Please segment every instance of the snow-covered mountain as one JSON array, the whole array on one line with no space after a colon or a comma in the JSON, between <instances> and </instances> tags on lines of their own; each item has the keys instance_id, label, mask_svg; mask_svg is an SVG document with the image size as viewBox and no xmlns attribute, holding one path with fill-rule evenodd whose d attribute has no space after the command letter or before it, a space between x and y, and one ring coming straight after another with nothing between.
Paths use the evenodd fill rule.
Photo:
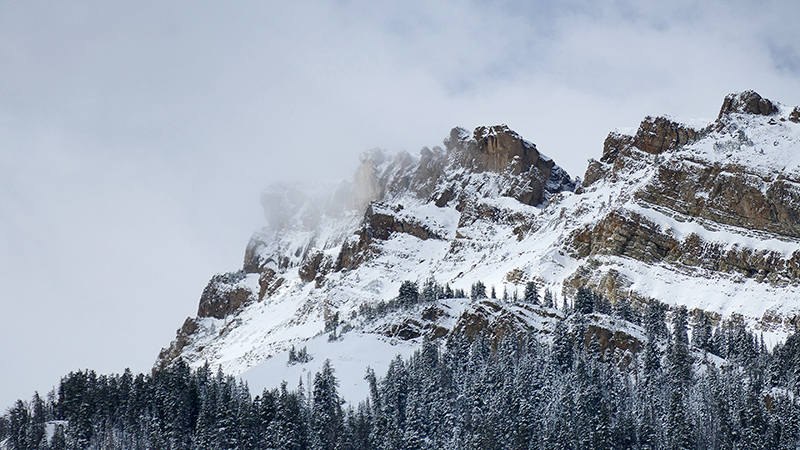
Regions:
<instances>
[{"instance_id":1,"label":"snow-covered mountain","mask_svg":"<svg viewBox=\"0 0 800 450\"><path fill-rule=\"evenodd\" d=\"M444 337L454 329L500 333L516 327L541 331L546 336L561 313L558 309L507 302L530 281L554 293L557 308L572 300L578 286L590 287L614 303L624 297L636 305L651 299L714 313L718 319L737 314L774 343L796 327L800 300L800 108L789 108L749 91L727 96L716 121L696 128L665 117L646 117L634 135L608 134L600 160L591 160L583 180L573 178L530 143L504 125L467 130L454 128L441 147L423 148L418 155L373 150L364 154L352 179L335 186L274 185L261 196L268 225L253 236L246 249L243 270L214 276L201 297L197 317L187 319L170 346L162 351L156 364L163 367L180 357L196 367L206 362L234 374L246 373L268 385L275 376L292 379L308 368L287 365L287 350L307 346L318 364L328 356L353 366L353 376L360 380L365 364L379 370L397 353L407 354L424 338ZM417 281L421 288L433 276L439 284L466 291L479 280L497 293L498 300L451 299L432 307L383 312L378 318L368 313L396 296L403 280ZM639 332L605 323L601 327L637 339ZM339 340L327 341L332 319Z\"/></svg>"}]
</instances>

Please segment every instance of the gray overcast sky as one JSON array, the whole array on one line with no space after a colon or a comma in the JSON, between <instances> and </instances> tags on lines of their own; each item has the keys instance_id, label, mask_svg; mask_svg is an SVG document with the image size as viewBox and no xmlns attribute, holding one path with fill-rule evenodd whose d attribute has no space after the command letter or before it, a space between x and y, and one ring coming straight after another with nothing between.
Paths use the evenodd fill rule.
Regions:
<instances>
[{"instance_id":1,"label":"gray overcast sky","mask_svg":"<svg viewBox=\"0 0 800 450\"><path fill-rule=\"evenodd\" d=\"M615 127L635 127L646 114L713 119L726 93L749 89L786 104L800 104L800 2L774 1L425 1L206 2L0 1L0 409L39 390L44 395L67 371L88 368L103 372L148 371L160 348L167 345L186 316L194 315L201 291L213 273L239 269L249 235L263 223L258 194L271 182L290 179L345 178L355 169L359 152L375 147L416 152L423 146L439 145L452 127L507 123L574 175L582 175L587 158L600 156L604 136Z\"/></svg>"}]
</instances>

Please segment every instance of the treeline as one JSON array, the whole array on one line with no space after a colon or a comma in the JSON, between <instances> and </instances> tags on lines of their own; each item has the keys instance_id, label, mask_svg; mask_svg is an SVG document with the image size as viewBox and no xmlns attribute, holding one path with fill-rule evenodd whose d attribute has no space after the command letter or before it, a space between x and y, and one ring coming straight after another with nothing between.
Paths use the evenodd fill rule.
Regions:
<instances>
[{"instance_id":1,"label":"treeline","mask_svg":"<svg viewBox=\"0 0 800 450\"><path fill-rule=\"evenodd\" d=\"M49 398L16 403L3 417L0 430L8 448L239 449L732 449L796 449L800 443L800 409L797 398L800 361L800 334L791 335L785 343L771 351L736 318L712 327L710 317L700 313L691 317L684 307L670 312L662 303L650 302L643 311L607 304L603 298L584 289L574 300L566 319L557 322L551 337L507 334L499 343L482 334L470 341L465 336L451 335L445 343L427 342L409 359L394 358L382 379L369 369L366 374L371 395L347 408L338 394L334 370L327 361L308 388L266 390L252 399L246 385L219 372L213 374L207 366L192 372L184 363L149 375L97 375L91 371L70 373ZM628 328L646 336L637 351L627 350L601 342L590 326L597 314L632 315Z\"/></svg>"},{"instance_id":2,"label":"treeline","mask_svg":"<svg viewBox=\"0 0 800 450\"><path fill-rule=\"evenodd\" d=\"M555 307L555 298L549 290L545 290L542 299L540 297L536 283L532 281L526 283L523 297L520 299L516 289L510 293L506 290L499 296L493 285L488 293L485 285L481 280L471 284L469 296L464 289L451 288L449 284L441 285L431 276L423 282L421 288L418 282L407 280L402 282L398 290L398 295L393 299L386 301L381 301L375 304L362 304L356 314L368 320L382 317L391 312L407 309L416 305L429 304L441 299L464 298L475 300L490 298L510 302L522 301L547 307ZM324 331L328 332L330 328L327 323ZM336 320L338 325L338 314Z\"/></svg>"}]
</instances>

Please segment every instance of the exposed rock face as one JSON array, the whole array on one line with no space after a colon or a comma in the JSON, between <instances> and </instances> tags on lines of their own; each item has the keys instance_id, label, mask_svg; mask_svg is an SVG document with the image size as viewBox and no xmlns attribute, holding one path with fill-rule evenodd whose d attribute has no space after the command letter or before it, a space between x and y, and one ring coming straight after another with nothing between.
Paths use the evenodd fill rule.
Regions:
<instances>
[{"instance_id":1,"label":"exposed rock face","mask_svg":"<svg viewBox=\"0 0 800 450\"><path fill-rule=\"evenodd\" d=\"M618 156L622 151L625 157L631 157L631 150L635 149L650 154L658 154L675 149L681 146L695 141L704 135L705 131L698 131L687 126L664 117L654 117L648 116L641 123L634 136L630 136L614 132L609 133L604 143L603 153L600 161L607 164L616 162ZM584 186L592 183L584 181Z\"/></svg>"},{"instance_id":2,"label":"exposed rock face","mask_svg":"<svg viewBox=\"0 0 800 450\"><path fill-rule=\"evenodd\" d=\"M758 94L752 90L748 90L738 94L730 94L725 98L718 117L720 119L729 114L734 113L760 115L768 116L777 113L778 109L770 100L763 98Z\"/></svg>"},{"instance_id":3,"label":"exposed rock face","mask_svg":"<svg viewBox=\"0 0 800 450\"><path fill-rule=\"evenodd\" d=\"M618 329L614 329L594 323L588 325L584 338L584 344L585 348L590 349L592 340L596 340L599 345L599 350L605 357L617 361L622 365L628 365L632 359L632 356L641 350L643 343L638 339L630 334Z\"/></svg>"},{"instance_id":4,"label":"exposed rock face","mask_svg":"<svg viewBox=\"0 0 800 450\"><path fill-rule=\"evenodd\" d=\"M553 165L539 164L541 158L534 144L526 141L520 136L505 125L498 125L489 127L483 126L474 129L471 140L466 130L457 128L451 131L450 137L445 143L449 151L459 151L464 153L460 156L465 166L472 166L477 173L487 171L502 172L510 168L517 175L527 171L532 167L537 166L548 178Z\"/></svg>"},{"instance_id":5,"label":"exposed rock face","mask_svg":"<svg viewBox=\"0 0 800 450\"><path fill-rule=\"evenodd\" d=\"M591 255L602 254L609 254L630 257L648 263L659 262L680 245L673 237L662 234L658 226L636 214L627 213L623 211L614 211L606 216L592 227L581 230L573 235L572 245L577 253L578 258L584 258Z\"/></svg>"},{"instance_id":6,"label":"exposed rock face","mask_svg":"<svg viewBox=\"0 0 800 450\"><path fill-rule=\"evenodd\" d=\"M262 247L262 243L254 237L251 237L246 247L244 259L243 270L247 273L259 273L262 269L261 267L263 263L259 256L260 251Z\"/></svg>"},{"instance_id":7,"label":"exposed rock face","mask_svg":"<svg viewBox=\"0 0 800 450\"><path fill-rule=\"evenodd\" d=\"M647 153L654 154L659 154L676 148L696 140L699 134L696 130L663 117L647 117L641 124L632 142L633 146Z\"/></svg>"},{"instance_id":8,"label":"exposed rock face","mask_svg":"<svg viewBox=\"0 0 800 450\"><path fill-rule=\"evenodd\" d=\"M333 268L337 272L343 269L353 269L376 254L379 250L372 245L377 241L386 241L395 233L407 234L421 240L436 239L444 239L441 234L415 219L402 214L403 206L399 205L392 207L375 201L367 207L361 227L354 236L343 244Z\"/></svg>"},{"instance_id":9,"label":"exposed rock face","mask_svg":"<svg viewBox=\"0 0 800 450\"><path fill-rule=\"evenodd\" d=\"M553 194L566 190L573 191L576 185L566 172L554 163L552 159L540 154L535 145L525 140L505 125L476 128L471 137L464 128L454 128L444 143L451 158L461 167L469 168L471 173L495 172L505 176L504 188L500 195L514 198L524 204L533 205L540 204ZM468 192L468 181L462 179L449 183L444 190L440 190L436 205L448 203L443 197L457 198L463 201L465 196L454 195L454 191ZM462 189L455 188L459 183Z\"/></svg>"},{"instance_id":10,"label":"exposed rock face","mask_svg":"<svg viewBox=\"0 0 800 450\"><path fill-rule=\"evenodd\" d=\"M689 155L658 163L656 177L635 195L640 200L691 217L698 217L718 223L800 238L800 180L783 173L765 173L754 168L716 161L709 161ZM772 115L778 112L776 105L751 90L744 93L726 96L717 121L706 129L697 131L664 118L645 118L634 137L611 133L606 139L601 162L590 161L582 186L587 187L600 180L608 178L618 181L634 170L653 163L640 154L657 154L674 151L709 135L712 129L720 131L720 152L727 148L738 149L753 145L746 133L738 129L727 130L728 116L734 114Z\"/></svg>"},{"instance_id":11,"label":"exposed rock face","mask_svg":"<svg viewBox=\"0 0 800 450\"><path fill-rule=\"evenodd\" d=\"M658 225L635 213L617 210L606 216L592 227L581 230L573 235L571 247L577 252L576 257L581 258L598 255L611 255L627 257L650 264L665 262L677 264L683 267L696 267L716 272L731 273L738 273L746 277L774 283L800 283L800 252L795 252L788 257L776 251L764 250L755 250L744 247L733 246L728 248L722 243L707 242L695 234L691 234L680 240L661 229Z\"/></svg>"},{"instance_id":12,"label":"exposed rock face","mask_svg":"<svg viewBox=\"0 0 800 450\"><path fill-rule=\"evenodd\" d=\"M187 318L181 328L177 330L176 339L171 342L170 346L161 350L157 359L156 369L164 369L173 361L180 356L184 348L191 343L192 336L198 329L198 324L196 319L192 318Z\"/></svg>"},{"instance_id":13,"label":"exposed rock face","mask_svg":"<svg viewBox=\"0 0 800 450\"><path fill-rule=\"evenodd\" d=\"M451 331L437 323L437 319L446 313L434 304L426 308L423 312L421 317L405 317L397 321L384 323L370 331L393 339L410 340L425 337L432 340L444 337Z\"/></svg>"},{"instance_id":14,"label":"exposed rock face","mask_svg":"<svg viewBox=\"0 0 800 450\"><path fill-rule=\"evenodd\" d=\"M393 233L404 233L424 240L445 238L442 233L429 227L412 217L402 215L402 205L389 206L381 202L382 198L389 202L409 193L421 200L443 207L452 203L460 212L472 204L475 197L490 197L505 196L514 198L524 204L538 205L558 192L575 189L575 182L551 159L539 153L535 146L504 125L490 127L479 127L471 134L462 128L454 128L444 143L447 150L422 148L420 160L415 164L407 153L400 153L388 166L386 157L381 151L374 151L364 158L356 175L376 198L366 209L361 227L356 234L357 240L349 239L342 246L333 270L352 269L373 256L377 251L371 244L376 240L388 240ZM485 174L475 178L473 174ZM487 183L487 177L494 180Z\"/></svg>"},{"instance_id":15,"label":"exposed rock face","mask_svg":"<svg viewBox=\"0 0 800 450\"><path fill-rule=\"evenodd\" d=\"M652 117L648 116L641 123L634 136L630 136L614 132L609 133L604 142L603 152L599 161L590 158L582 184L584 188L589 186L601 179L610 177L615 181L619 180L618 176L641 166L643 162L640 153L656 155L671 151L702 138L707 134L707 130L697 130L664 117Z\"/></svg>"},{"instance_id":16,"label":"exposed rock face","mask_svg":"<svg viewBox=\"0 0 800 450\"><path fill-rule=\"evenodd\" d=\"M453 333L466 335L471 341L478 334L486 333L495 347L506 334L513 334L522 339L531 331L535 331L547 334L552 333L556 319L561 317L558 311L527 304L512 304L504 305L493 299L484 299L477 302L468 309L462 313L453 329ZM546 325L541 329L533 330L530 323L541 323L543 320Z\"/></svg>"},{"instance_id":17,"label":"exposed rock face","mask_svg":"<svg viewBox=\"0 0 800 450\"><path fill-rule=\"evenodd\" d=\"M299 269L298 274L301 280L307 283L315 279L320 271L324 256L323 252L316 252L314 256L308 259Z\"/></svg>"},{"instance_id":18,"label":"exposed rock face","mask_svg":"<svg viewBox=\"0 0 800 450\"><path fill-rule=\"evenodd\" d=\"M276 290L282 286L285 281L285 279L279 275L274 269L267 267L260 273L258 281L259 287L258 302L262 301L266 297L271 296Z\"/></svg>"},{"instance_id":19,"label":"exposed rock face","mask_svg":"<svg viewBox=\"0 0 800 450\"><path fill-rule=\"evenodd\" d=\"M735 165L726 166L705 164L701 161L683 160L660 165L656 178L636 195L642 200L655 205L659 205L688 216L699 217L723 224L770 232L793 237L800 237L800 184L798 180L788 179L781 175L765 179L743 167Z\"/></svg>"},{"instance_id":20,"label":"exposed rock face","mask_svg":"<svg viewBox=\"0 0 800 450\"><path fill-rule=\"evenodd\" d=\"M253 292L246 286L240 283L245 277L244 271L214 275L202 293L197 314L197 318L212 317L220 319L235 312L248 303L253 297Z\"/></svg>"},{"instance_id":21,"label":"exposed rock face","mask_svg":"<svg viewBox=\"0 0 800 450\"><path fill-rule=\"evenodd\" d=\"M396 214L402 210L402 204L395 207L391 207L377 203L373 203L367 209L365 213L364 226L361 232L367 235L369 240L376 239L387 240L392 233L405 233L423 240L432 239L439 239L443 238L435 232L416 220Z\"/></svg>"},{"instance_id":22,"label":"exposed rock face","mask_svg":"<svg viewBox=\"0 0 800 450\"><path fill-rule=\"evenodd\" d=\"M796 170L786 170L781 161L760 165L766 146L777 146L793 132L783 124L791 122L794 111L777 116L781 111L778 105L751 91L726 96L717 120L701 130L695 130L665 118L646 118L633 137L611 132L606 139L602 158L589 162L581 191L591 190L605 183L623 184L633 177L644 177L645 182L625 194L628 200L646 208L683 222L698 223L701 230L724 231L763 239L794 242L800 237L800 176ZM598 220L572 233L568 249L578 258L591 259L599 255L610 255L628 258L647 264L666 264L678 272L710 275L717 273L733 274L775 286L800 285L800 253L706 240L695 233L683 234L667 229L622 205L607 212ZM629 291L631 283L616 274L612 291L600 286L604 269L601 264L586 263L564 284L573 290L576 285L590 284L610 296L636 294ZM777 136L765 142L754 141L764 135Z\"/></svg>"},{"instance_id":23,"label":"exposed rock face","mask_svg":"<svg viewBox=\"0 0 800 450\"><path fill-rule=\"evenodd\" d=\"M475 303L460 316L451 333L465 335L471 340L480 335L486 335L495 349L506 335L514 335L523 342L532 333L548 335L554 332L556 322L564 319L563 313L553 309L522 303L501 303L493 299L484 299ZM576 340L582 338L585 348L589 349L593 338L597 340L601 351L606 357L625 363L629 360L631 355L636 353L642 348L642 342L628 331L598 315L587 316L589 322L581 334L574 335ZM625 328L632 324L624 323ZM582 331L576 328L573 332Z\"/></svg>"}]
</instances>

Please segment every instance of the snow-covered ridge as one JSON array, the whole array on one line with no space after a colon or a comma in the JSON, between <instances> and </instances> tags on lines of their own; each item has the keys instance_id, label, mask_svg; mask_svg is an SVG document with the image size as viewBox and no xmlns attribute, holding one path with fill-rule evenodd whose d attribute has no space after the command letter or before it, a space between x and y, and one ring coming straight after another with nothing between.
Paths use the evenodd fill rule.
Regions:
<instances>
[{"instance_id":1,"label":"snow-covered ridge","mask_svg":"<svg viewBox=\"0 0 800 450\"><path fill-rule=\"evenodd\" d=\"M698 308L724 316L740 314L774 341L786 335L800 308L800 299L794 293L800 281L800 192L794 188L800 172L800 112L747 92L727 97L718 119L700 129L665 118L647 118L634 135L610 134L601 159L591 163L581 186L533 145L504 126L480 127L472 133L460 128L453 129L442 147L424 148L418 156L374 150L364 154L354 177L317 195L274 190L266 197L299 200L301 205L285 209L292 213L255 234L247 250L241 287L252 291L248 302L229 315L190 319L174 344L162 355L161 364L180 356L196 366L208 361L234 374L248 370L295 345L301 347L322 330L331 314L349 317L363 306L394 298L403 279L422 283L433 275L439 283L466 290L479 279L501 294L518 292L529 280L555 293L557 306L573 296L577 286L590 286L613 301L623 297L642 302L652 297L668 304Z\"/></svg>"}]
</instances>

